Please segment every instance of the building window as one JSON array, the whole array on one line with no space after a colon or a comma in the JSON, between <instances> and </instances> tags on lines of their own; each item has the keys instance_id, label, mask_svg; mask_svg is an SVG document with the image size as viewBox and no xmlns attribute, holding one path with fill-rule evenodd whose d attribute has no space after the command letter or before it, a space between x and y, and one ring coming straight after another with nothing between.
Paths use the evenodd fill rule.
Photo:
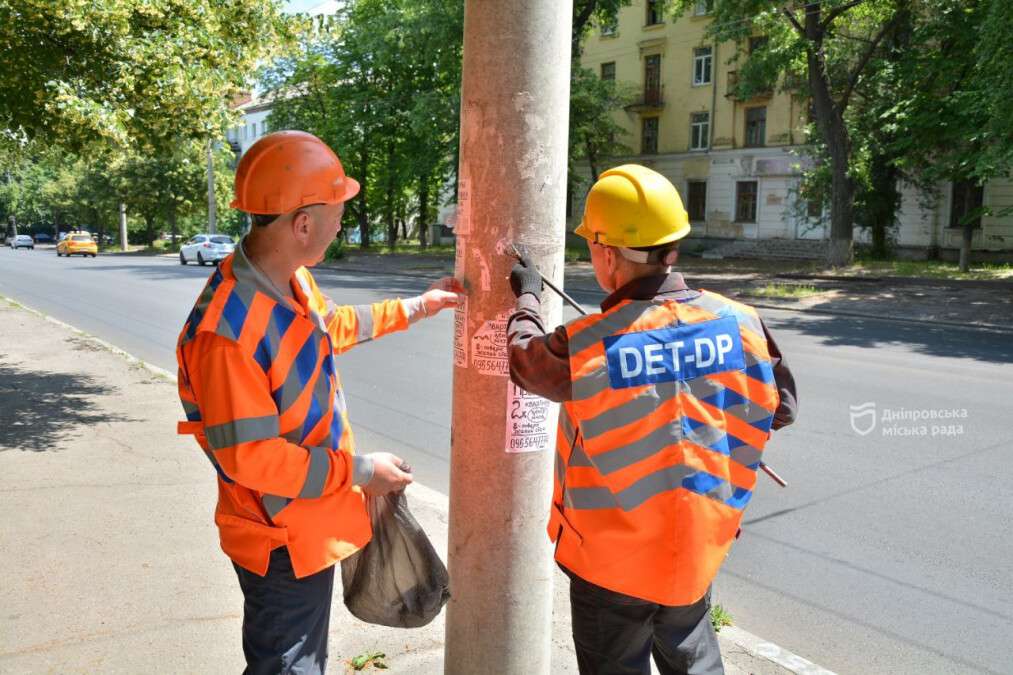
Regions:
<instances>
[{"instance_id":1,"label":"building window","mask_svg":"<svg viewBox=\"0 0 1013 675\"><path fill-rule=\"evenodd\" d=\"M261 122L261 133L266 135L269 131L269 127L268 122L266 119Z\"/></svg>"},{"instance_id":2,"label":"building window","mask_svg":"<svg viewBox=\"0 0 1013 675\"><path fill-rule=\"evenodd\" d=\"M690 221L697 222L706 221L706 207L707 185L706 181L689 181L687 193L687 210Z\"/></svg>"},{"instance_id":3,"label":"building window","mask_svg":"<svg viewBox=\"0 0 1013 675\"><path fill-rule=\"evenodd\" d=\"M241 140L245 141L247 138L247 128L245 124L244 124L240 132Z\"/></svg>"},{"instance_id":4,"label":"building window","mask_svg":"<svg viewBox=\"0 0 1013 675\"><path fill-rule=\"evenodd\" d=\"M823 212L823 204L821 200L815 198L807 200L807 217L811 219L818 219L822 218Z\"/></svg>"},{"instance_id":5,"label":"building window","mask_svg":"<svg viewBox=\"0 0 1013 675\"><path fill-rule=\"evenodd\" d=\"M663 0L647 0L646 26L649 26L663 23Z\"/></svg>"},{"instance_id":6,"label":"building window","mask_svg":"<svg viewBox=\"0 0 1013 675\"><path fill-rule=\"evenodd\" d=\"M641 150L642 154L656 154L658 150L659 117L646 117L642 119L642 145Z\"/></svg>"},{"instance_id":7,"label":"building window","mask_svg":"<svg viewBox=\"0 0 1013 675\"><path fill-rule=\"evenodd\" d=\"M661 57L658 53L645 57L644 64L644 100L647 105L658 105L661 101L661 76L660 69Z\"/></svg>"},{"instance_id":8,"label":"building window","mask_svg":"<svg viewBox=\"0 0 1013 675\"><path fill-rule=\"evenodd\" d=\"M710 14L713 8L713 0L696 0L694 7L694 16L704 16Z\"/></svg>"},{"instance_id":9,"label":"building window","mask_svg":"<svg viewBox=\"0 0 1013 675\"><path fill-rule=\"evenodd\" d=\"M749 38L749 53L752 54L763 49L767 46L769 39L767 36L759 36Z\"/></svg>"},{"instance_id":10,"label":"building window","mask_svg":"<svg viewBox=\"0 0 1013 675\"><path fill-rule=\"evenodd\" d=\"M618 17L613 17L605 23L601 24L600 29L600 35L603 37L614 37L617 35L618 27Z\"/></svg>"},{"instance_id":11,"label":"building window","mask_svg":"<svg viewBox=\"0 0 1013 675\"><path fill-rule=\"evenodd\" d=\"M746 119L745 142L745 147L761 147L765 145L766 107L754 107L746 110Z\"/></svg>"},{"instance_id":12,"label":"building window","mask_svg":"<svg viewBox=\"0 0 1013 675\"><path fill-rule=\"evenodd\" d=\"M963 220L973 212L982 209L983 202L984 187L969 181L957 181L953 183L951 204L950 227L963 227ZM981 216L980 211L971 222L972 228L979 228L981 224Z\"/></svg>"},{"instance_id":13,"label":"building window","mask_svg":"<svg viewBox=\"0 0 1013 675\"><path fill-rule=\"evenodd\" d=\"M710 84L712 80L712 47L702 47L694 49L694 57L693 80L693 85L703 85Z\"/></svg>"},{"instance_id":14,"label":"building window","mask_svg":"<svg viewBox=\"0 0 1013 675\"><path fill-rule=\"evenodd\" d=\"M701 112L691 114L691 123L690 150L705 150L709 147L710 121L710 112Z\"/></svg>"},{"instance_id":15,"label":"building window","mask_svg":"<svg viewBox=\"0 0 1013 675\"><path fill-rule=\"evenodd\" d=\"M615 81L616 69L616 62L610 62L602 63L600 68L601 80L606 81Z\"/></svg>"},{"instance_id":16,"label":"building window","mask_svg":"<svg viewBox=\"0 0 1013 675\"><path fill-rule=\"evenodd\" d=\"M736 198L736 222L747 223L755 223L757 214L757 191L758 185L756 181L737 181Z\"/></svg>"}]
</instances>

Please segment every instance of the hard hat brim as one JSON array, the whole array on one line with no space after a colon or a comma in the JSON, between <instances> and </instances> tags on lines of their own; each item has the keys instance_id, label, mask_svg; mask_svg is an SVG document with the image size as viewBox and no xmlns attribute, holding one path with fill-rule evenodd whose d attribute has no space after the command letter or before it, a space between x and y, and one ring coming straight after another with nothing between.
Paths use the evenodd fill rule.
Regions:
<instances>
[{"instance_id":1,"label":"hard hat brim","mask_svg":"<svg viewBox=\"0 0 1013 675\"><path fill-rule=\"evenodd\" d=\"M586 225L583 220L578 227L574 230L574 234L582 237L587 240L592 241L594 240L594 234Z\"/></svg>"},{"instance_id":2,"label":"hard hat brim","mask_svg":"<svg viewBox=\"0 0 1013 675\"><path fill-rule=\"evenodd\" d=\"M354 179L346 176L343 181L343 189L332 199L318 203L334 204L346 202L357 196L361 189L360 183ZM230 208L241 210L248 213L255 214L261 214L261 212L248 210L243 207L239 199L235 198L230 203ZM265 212L262 215L276 215Z\"/></svg>"}]
</instances>

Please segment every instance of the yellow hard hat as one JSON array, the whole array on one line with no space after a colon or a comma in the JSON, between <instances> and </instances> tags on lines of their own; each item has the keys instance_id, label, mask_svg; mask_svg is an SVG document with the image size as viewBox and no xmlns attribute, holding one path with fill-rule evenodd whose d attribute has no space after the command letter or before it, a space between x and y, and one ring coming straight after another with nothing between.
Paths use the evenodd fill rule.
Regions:
<instances>
[{"instance_id":1,"label":"yellow hard hat","mask_svg":"<svg viewBox=\"0 0 1013 675\"><path fill-rule=\"evenodd\" d=\"M587 197L583 218L575 233L592 242L616 247L627 248L658 246L684 238L690 231L689 218L678 192L669 180L659 173L641 165L627 164L605 171L591 189Z\"/></svg>"}]
</instances>

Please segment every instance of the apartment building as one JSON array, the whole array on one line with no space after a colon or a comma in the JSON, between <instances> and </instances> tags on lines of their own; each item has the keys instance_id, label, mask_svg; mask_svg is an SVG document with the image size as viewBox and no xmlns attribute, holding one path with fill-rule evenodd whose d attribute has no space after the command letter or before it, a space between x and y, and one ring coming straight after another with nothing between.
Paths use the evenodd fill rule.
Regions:
<instances>
[{"instance_id":1,"label":"apartment building","mask_svg":"<svg viewBox=\"0 0 1013 675\"><path fill-rule=\"evenodd\" d=\"M758 250L802 257L822 257L822 245L829 233L829 215L821 204L804 202L798 193L801 171L808 161L804 145L809 102L780 87L745 100L735 95L736 55L764 47L764 37L758 36L743 44L717 43L707 37L706 28L710 21L710 0L699 0L689 12L675 19L662 0L636 0L620 10L615 24L596 27L586 38L581 63L602 77L635 86L637 98L615 117L628 133L623 140L635 154L614 159L612 163L631 161L647 165L667 176L679 188L694 227L688 247L724 249L731 252L748 250L750 242L762 243ZM1013 181L995 181L983 187L941 184L938 203L931 205L914 189L905 185L896 237L897 251L921 258L930 249L959 249L961 232L953 226L969 210L985 204L1000 213L1013 205ZM973 241L975 250L1013 251L1013 215L984 217ZM582 205L579 195L571 207L571 225L579 223ZM856 241L865 241L868 232L856 228Z\"/></svg>"}]
</instances>

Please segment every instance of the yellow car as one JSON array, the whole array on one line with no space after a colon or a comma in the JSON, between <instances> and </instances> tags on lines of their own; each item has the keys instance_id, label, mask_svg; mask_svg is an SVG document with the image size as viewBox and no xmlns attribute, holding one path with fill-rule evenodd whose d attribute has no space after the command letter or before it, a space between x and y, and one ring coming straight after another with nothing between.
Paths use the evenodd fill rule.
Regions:
<instances>
[{"instance_id":1,"label":"yellow car","mask_svg":"<svg viewBox=\"0 0 1013 675\"><path fill-rule=\"evenodd\" d=\"M85 256L95 257L97 254L97 244L88 232L72 232L58 242L56 250L58 256L79 254Z\"/></svg>"}]
</instances>

